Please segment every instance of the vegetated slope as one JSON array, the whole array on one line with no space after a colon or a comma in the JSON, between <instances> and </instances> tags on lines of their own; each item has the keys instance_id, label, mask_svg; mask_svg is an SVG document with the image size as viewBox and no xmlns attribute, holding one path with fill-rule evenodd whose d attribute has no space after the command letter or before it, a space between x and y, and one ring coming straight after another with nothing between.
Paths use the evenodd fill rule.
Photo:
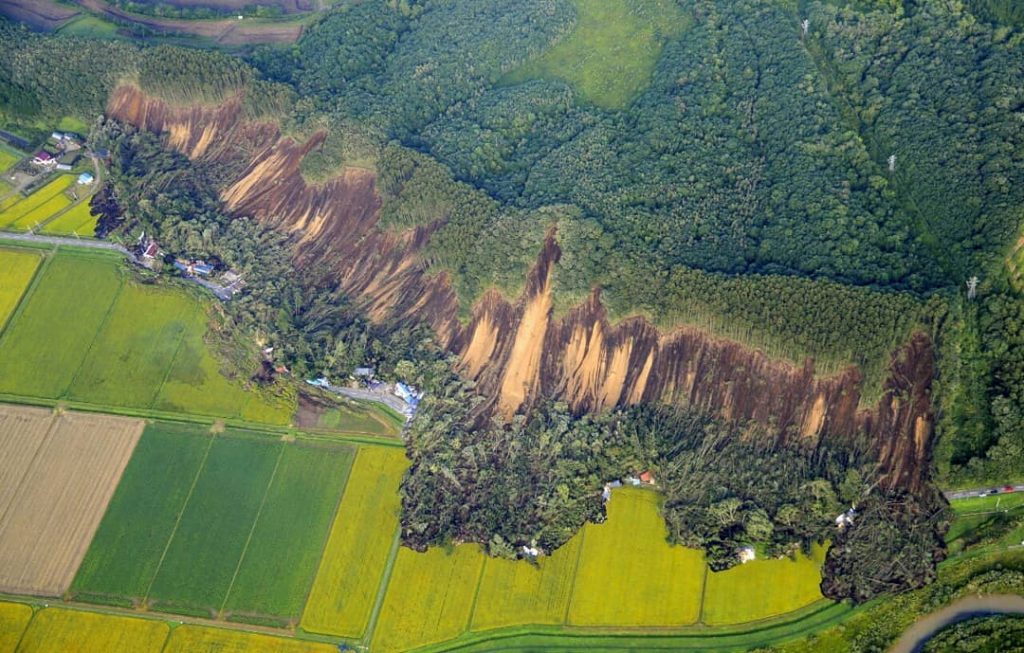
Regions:
<instances>
[{"instance_id":1,"label":"vegetated slope","mask_svg":"<svg viewBox=\"0 0 1024 653\"><path fill-rule=\"evenodd\" d=\"M885 470L888 485L917 488L927 472L932 420L928 394L935 366L928 338L920 335L893 357L893 373L873 410L859 410L862 376L854 366L827 378L816 378L812 363L799 367L690 327L661 332L641 316L611 324L597 292L561 317L553 316L552 283L561 252L555 234L549 235L528 275L522 296L512 302L496 291L488 291L472 309L467 325L460 321L458 299L447 274L430 275L421 254L446 216L426 225L388 232L379 226L381 201L372 172L352 169L318 186L308 185L300 173L301 158L319 143L321 134L302 144L281 136L276 125L245 120L240 96L216 108L196 106L173 107L128 85L116 90L107 108L110 116L166 135L170 145L194 158L215 161L240 174L226 185L222 195L232 211L253 216L293 236L296 262L307 273L327 280L335 278L374 319L421 319L433 326L441 345L461 356L464 372L475 380L496 411L509 417L542 397L563 397L577 412L661 400L739 421L754 420L769 425L780 438L818 437L826 433L849 440L866 433Z\"/></svg>"}]
</instances>

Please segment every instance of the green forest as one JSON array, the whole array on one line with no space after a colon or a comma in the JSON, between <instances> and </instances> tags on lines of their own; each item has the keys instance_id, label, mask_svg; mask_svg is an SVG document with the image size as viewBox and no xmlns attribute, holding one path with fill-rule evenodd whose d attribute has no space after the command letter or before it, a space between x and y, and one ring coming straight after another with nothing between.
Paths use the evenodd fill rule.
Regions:
<instances>
[{"instance_id":1,"label":"green forest","mask_svg":"<svg viewBox=\"0 0 1024 653\"><path fill-rule=\"evenodd\" d=\"M947 516L936 488L1024 481L1024 302L1007 277L1006 260L1024 224L1024 12L1010 0L799 0L624 0L613 7L589 0L367 1L340 5L315 17L295 45L246 47L233 55L125 40L107 41L40 34L0 21L0 127L39 141L59 118L71 115L95 125L90 139L111 152L109 191L96 198L106 232L129 238L146 229L174 253L200 256L246 271L250 289L225 309L239 339L274 345L276 358L299 373L344 376L357 365L374 364L386 378L403 377L427 391L423 409L406 436L411 469L403 485L403 540L416 548L473 539L506 556L530 541L557 548L586 521L604 519L599 487L610 478L655 468L666 496L665 517L673 541L703 548L716 569L734 564L736 547L753 543L779 555L831 538L823 588L828 596L860 601L928 583L942 557ZM856 364L864 378L861 409L877 405L896 350L918 331L933 341L938 369L930 394L938 443L925 489L912 493L877 489L877 464L866 446L782 447L757 428L656 405L579 416L551 396L509 422L492 419L489 403L446 357L423 324L371 322L337 285L294 268L288 238L224 207L218 193L239 172L190 161L154 135L99 117L113 88L129 83L174 105L212 105L241 94L248 119L274 123L297 142L327 134L301 164L309 183L321 183L351 166L374 171L383 230L436 226L420 258L428 273L449 275L463 322L488 288L516 299L549 233L562 251L553 272L554 312L561 316L597 289L612 321L642 315L664 330L690 325L829 375ZM833 519L852 503L862 514L856 526L836 536Z\"/></svg>"}]
</instances>

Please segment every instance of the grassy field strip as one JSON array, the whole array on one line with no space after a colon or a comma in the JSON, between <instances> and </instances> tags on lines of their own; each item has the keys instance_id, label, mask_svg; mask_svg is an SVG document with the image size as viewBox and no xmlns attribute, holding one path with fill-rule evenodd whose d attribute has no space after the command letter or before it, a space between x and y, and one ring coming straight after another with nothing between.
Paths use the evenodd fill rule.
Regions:
<instances>
[{"instance_id":1,"label":"grassy field strip","mask_svg":"<svg viewBox=\"0 0 1024 653\"><path fill-rule=\"evenodd\" d=\"M162 653L338 653L338 647L332 644L320 643L249 633L192 625L185 625L174 629Z\"/></svg>"},{"instance_id":2,"label":"grassy field strip","mask_svg":"<svg viewBox=\"0 0 1024 653\"><path fill-rule=\"evenodd\" d=\"M417 653L488 653L500 651L585 651L589 653L629 651L692 651L706 653L734 653L784 643L826 630L842 622L859 609L846 604L824 603L811 606L785 618L763 622L747 628L704 628L690 632L640 632L626 630L602 629L598 631L566 630L557 626L539 626L507 628L495 631L467 634L454 641L412 649Z\"/></svg>"},{"instance_id":3,"label":"grassy field strip","mask_svg":"<svg viewBox=\"0 0 1024 653\"><path fill-rule=\"evenodd\" d=\"M404 449L373 447L361 447L348 480L301 622L301 627L306 631L328 635L357 639L367 634L367 626L386 570L388 555L398 528L398 513L400 506L398 487L407 464ZM379 527L366 529L365 524L372 524Z\"/></svg>"},{"instance_id":4,"label":"grassy field strip","mask_svg":"<svg viewBox=\"0 0 1024 653\"><path fill-rule=\"evenodd\" d=\"M1024 505L1024 492L994 494L986 497L976 497L954 500L949 503L957 515L986 514L1010 510Z\"/></svg>"},{"instance_id":5,"label":"grassy field strip","mask_svg":"<svg viewBox=\"0 0 1024 653\"><path fill-rule=\"evenodd\" d=\"M74 599L124 606L136 606L144 601L194 488L213 441L212 436L196 427L156 423L147 427L125 472L71 588L71 594Z\"/></svg>"}]
</instances>

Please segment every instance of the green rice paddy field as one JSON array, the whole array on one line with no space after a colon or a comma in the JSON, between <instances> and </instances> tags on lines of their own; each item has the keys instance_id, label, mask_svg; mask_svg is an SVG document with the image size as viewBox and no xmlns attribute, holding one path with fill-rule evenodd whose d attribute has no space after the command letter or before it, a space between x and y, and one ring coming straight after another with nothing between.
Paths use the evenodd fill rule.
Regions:
<instances>
[{"instance_id":1,"label":"green rice paddy field","mask_svg":"<svg viewBox=\"0 0 1024 653\"><path fill-rule=\"evenodd\" d=\"M72 585L71 594L78 600L125 606L147 605L154 610L208 617L224 616L284 627L298 621L345 484L354 451L346 445L300 441L290 442L230 430L216 436L193 427L157 422L146 429Z\"/></svg>"},{"instance_id":2,"label":"green rice paddy field","mask_svg":"<svg viewBox=\"0 0 1024 653\"><path fill-rule=\"evenodd\" d=\"M0 336L0 394L48 399L63 399L101 406L160 410L272 424L288 424L295 410L295 399L252 391L222 376L217 359L206 344L207 318L204 300L175 286L144 285L131 280L120 256L99 252L61 251L51 256L35 288L23 299L21 309ZM14 260L8 253L0 261Z\"/></svg>"},{"instance_id":3,"label":"green rice paddy field","mask_svg":"<svg viewBox=\"0 0 1024 653\"><path fill-rule=\"evenodd\" d=\"M40 232L50 235L76 235L80 237L94 237L97 221L97 216L93 215L88 201L84 201L72 207L62 214L44 225Z\"/></svg>"},{"instance_id":4,"label":"green rice paddy field","mask_svg":"<svg viewBox=\"0 0 1024 653\"><path fill-rule=\"evenodd\" d=\"M71 204L72 200L65 192L75 183L75 177L71 175L60 175L27 197L14 201L8 200L0 213L0 228L19 230L27 230L44 221L59 211Z\"/></svg>"}]
</instances>

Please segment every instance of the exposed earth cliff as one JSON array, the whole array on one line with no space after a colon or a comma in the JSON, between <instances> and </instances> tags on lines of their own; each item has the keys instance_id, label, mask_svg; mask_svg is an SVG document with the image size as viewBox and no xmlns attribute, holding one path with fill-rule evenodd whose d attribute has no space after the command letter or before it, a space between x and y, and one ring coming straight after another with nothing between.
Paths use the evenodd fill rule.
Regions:
<instances>
[{"instance_id":1,"label":"exposed earth cliff","mask_svg":"<svg viewBox=\"0 0 1024 653\"><path fill-rule=\"evenodd\" d=\"M811 360L801 367L690 327L661 332L642 317L610 323L597 290L586 301L560 317L553 316L552 281L560 256L556 233L549 236L529 276L522 296L512 301L492 289L472 308L470 321L460 323L457 298L445 274L431 275L418 255L439 223L395 233L378 228L381 200L371 171L350 168L322 185L308 185L299 170L302 158L322 141L319 135L302 144L281 135L277 125L246 120L241 99L232 99L217 107L173 107L126 85L111 96L108 115L167 136L168 143L191 158L212 161L235 173L221 195L231 210L254 217L293 237L295 262L306 274L339 281L372 319L420 319L433 326L441 344L461 358L465 374L475 379L493 409L508 417L542 397L561 397L577 412L660 400L739 421L751 420L768 426L782 441L831 438L855 441L880 461L882 485L919 490L928 471L934 420L929 395L935 365L930 341L919 333L895 353L881 399L871 410L859 407L863 380L855 366L831 377L816 377Z\"/></svg>"}]
</instances>

